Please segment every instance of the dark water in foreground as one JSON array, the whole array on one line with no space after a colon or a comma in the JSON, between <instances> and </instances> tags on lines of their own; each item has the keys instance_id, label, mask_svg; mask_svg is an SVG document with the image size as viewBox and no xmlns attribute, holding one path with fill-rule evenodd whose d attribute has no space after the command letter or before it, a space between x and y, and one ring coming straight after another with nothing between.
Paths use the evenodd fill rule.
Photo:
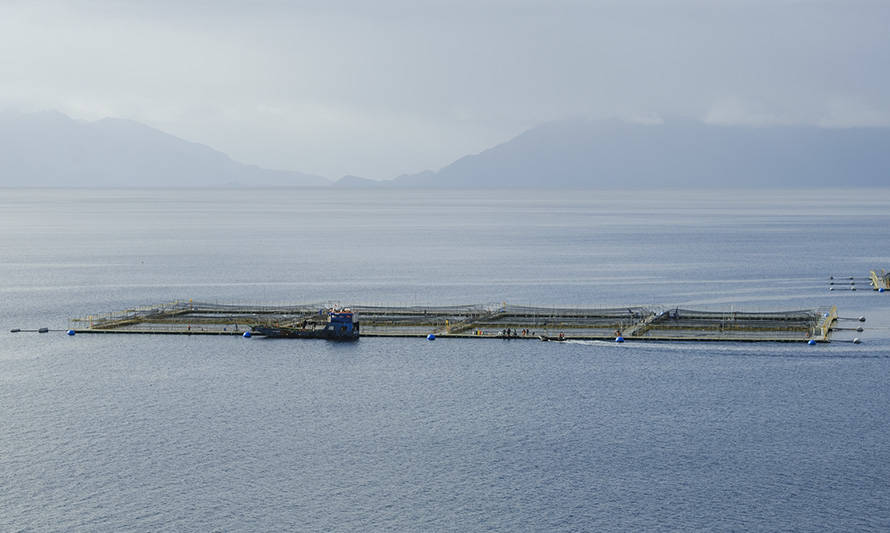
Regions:
<instances>
[{"instance_id":1,"label":"dark water in foreground","mask_svg":"<svg viewBox=\"0 0 890 533\"><path fill-rule=\"evenodd\" d=\"M890 528L890 294L827 291L827 274L864 274L873 267L890 268L888 191L873 195L828 191L757 194L487 192L195 191L0 191L0 490L0 530L544 530L878 530ZM363 339L353 344L235 338L9 334L10 327L66 327L66 318L176 298L230 302L482 303L501 301L550 305L654 305L771 311L837 304L843 316L868 315L865 333L839 332L838 342L860 335L865 344L625 344L471 340Z\"/></svg>"}]
</instances>

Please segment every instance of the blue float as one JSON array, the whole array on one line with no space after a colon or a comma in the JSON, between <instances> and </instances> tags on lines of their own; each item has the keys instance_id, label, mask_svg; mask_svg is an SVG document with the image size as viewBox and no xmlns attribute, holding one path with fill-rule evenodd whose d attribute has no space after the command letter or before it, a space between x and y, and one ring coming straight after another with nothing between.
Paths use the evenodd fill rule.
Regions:
<instances>
[{"instance_id":1,"label":"blue float","mask_svg":"<svg viewBox=\"0 0 890 533\"><path fill-rule=\"evenodd\" d=\"M812 339L811 339L806 343L809 345L816 345L816 341Z\"/></svg>"},{"instance_id":2,"label":"blue float","mask_svg":"<svg viewBox=\"0 0 890 533\"><path fill-rule=\"evenodd\" d=\"M432 341L436 339L436 337L435 335L431 333L432 334L428 334L426 338L428 339L426 340Z\"/></svg>"},{"instance_id":3,"label":"blue float","mask_svg":"<svg viewBox=\"0 0 890 533\"><path fill-rule=\"evenodd\" d=\"M74 336L76 332L72 329L68 329L66 333L70 336Z\"/></svg>"},{"instance_id":4,"label":"blue float","mask_svg":"<svg viewBox=\"0 0 890 533\"><path fill-rule=\"evenodd\" d=\"M619 335L615 340L615 342L622 343L623 343L625 339L621 336Z\"/></svg>"},{"instance_id":5,"label":"blue float","mask_svg":"<svg viewBox=\"0 0 890 533\"><path fill-rule=\"evenodd\" d=\"M886 290L882 287L881 286L878 290L879 293L882 293Z\"/></svg>"},{"instance_id":6,"label":"blue float","mask_svg":"<svg viewBox=\"0 0 890 533\"><path fill-rule=\"evenodd\" d=\"M250 338L252 336L250 332L249 331L245 331L242 335L242 337L246 338Z\"/></svg>"}]
</instances>

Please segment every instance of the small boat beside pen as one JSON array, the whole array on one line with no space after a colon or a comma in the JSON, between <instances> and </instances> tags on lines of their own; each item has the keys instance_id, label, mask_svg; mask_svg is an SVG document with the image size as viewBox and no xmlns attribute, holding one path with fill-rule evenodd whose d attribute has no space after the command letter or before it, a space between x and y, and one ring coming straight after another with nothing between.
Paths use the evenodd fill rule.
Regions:
<instances>
[{"instance_id":1,"label":"small boat beside pen","mask_svg":"<svg viewBox=\"0 0 890 533\"><path fill-rule=\"evenodd\" d=\"M321 339L336 341L353 341L358 339L360 334L360 326L353 313L350 309L332 309L327 312L328 316L327 323L323 325L304 321L294 326L274 325L256 325L251 327L252 334L272 338Z\"/></svg>"}]
</instances>

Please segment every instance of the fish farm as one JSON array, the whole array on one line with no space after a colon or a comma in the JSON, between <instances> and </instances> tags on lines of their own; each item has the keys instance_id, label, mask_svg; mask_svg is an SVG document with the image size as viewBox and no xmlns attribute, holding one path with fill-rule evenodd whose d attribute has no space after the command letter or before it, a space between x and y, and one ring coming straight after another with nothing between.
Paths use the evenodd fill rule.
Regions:
<instances>
[{"instance_id":1,"label":"fish farm","mask_svg":"<svg viewBox=\"0 0 890 533\"><path fill-rule=\"evenodd\" d=\"M870 270L868 277L844 276L837 277L832 275L828 279L829 291L840 290L857 291L856 281L866 281L872 290L882 293L890 290L890 273L883 269L879 270Z\"/></svg>"},{"instance_id":2,"label":"fish farm","mask_svg":"<svg viewBox=\"0 0 890 533\"><path fill-rule=\"evenodd\" d=\"M285 306L229 305L184 301L166 303L71 319L68 333L126 334L257 335L304 338L350 339L364 337L403 337L543 340L547 341L582 340L809 342L828 342L831 334L837 328L838 316L836 307L772 312L707 311L680 308L658 309L643 307L597 308L545 307L510 305L409 306L399 307L354 305L347 308L318 304Z\"/></svg>"},{"instance_id":3,"label":"fish farm","mask_svg":"<svg viewBox=\"0 0 890 533\"><path fill-rule=\"evenodd\" d=\"M883 292L890 290L890 272L886 272L883 268L880 273L875 270L870 271L869 276L869 280L873 290Z\"/></svg>"}]
</instances>

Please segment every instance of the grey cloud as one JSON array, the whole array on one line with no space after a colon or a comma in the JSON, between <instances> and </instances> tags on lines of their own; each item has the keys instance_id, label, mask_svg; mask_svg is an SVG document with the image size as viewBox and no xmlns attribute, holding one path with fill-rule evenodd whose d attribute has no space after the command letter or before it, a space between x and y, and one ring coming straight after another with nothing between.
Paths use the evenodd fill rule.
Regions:
<instances>
[{"instance_id":1,"label":"grey cloud","mask_svg":"<svg viewBox=\"0 0 890 533\"><path fill-rule=\"evenodd\" d=\"M349 173L380 178L442 166L465 153L478 152L540 122L570 116L695 118L720 123L802 123L834 126L886 124L889 119L890 5L884 2L646 1L616 2L471 1L295 2L133 2L97 1L0 3L0 107L55 108L86 119L110 115L136 119L224 151L236 158L269 167L296 169L334 177Z\"/></svg>"}]
</instances>

